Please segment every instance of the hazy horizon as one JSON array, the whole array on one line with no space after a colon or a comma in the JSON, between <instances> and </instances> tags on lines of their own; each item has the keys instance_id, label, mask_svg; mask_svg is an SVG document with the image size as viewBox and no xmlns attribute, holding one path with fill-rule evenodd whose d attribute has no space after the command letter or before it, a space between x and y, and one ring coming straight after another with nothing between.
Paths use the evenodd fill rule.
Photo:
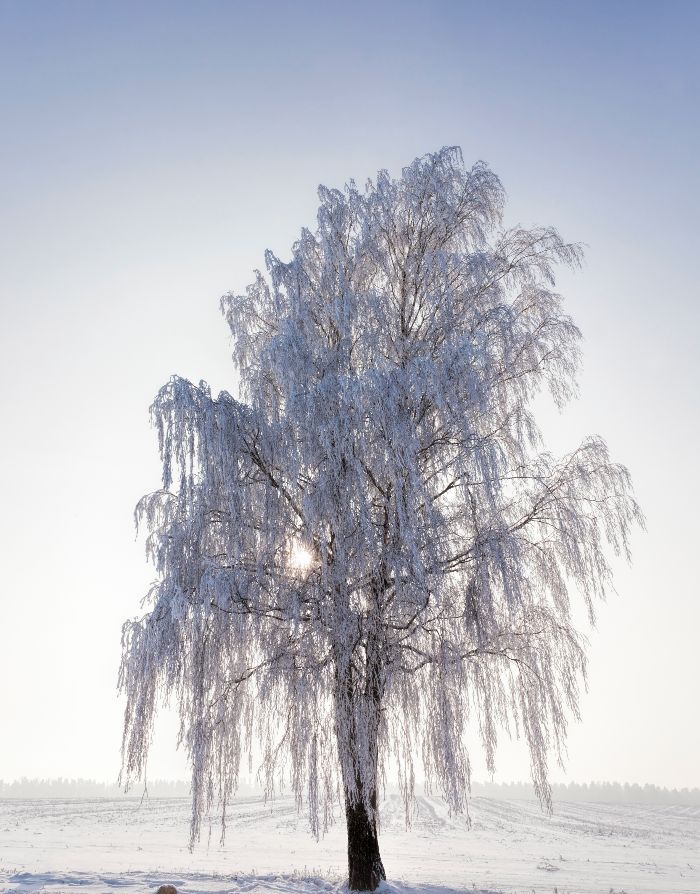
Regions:
<instances>
[{"instance_id":1,"label":"hazy horizon","mask_svg":"<svg viewBox=\"0 0 700 894\"><path fill-rule=\"evenodd\" d=\"M149 779L147 786L136 784L127 791L119 783L80 778L22 779L10 781L0 779L0 798L66 798L115 797L155 799L173 797L189 797L191 790L190 780L181 779ZM688 788L670 788L642 782L628 783L600 780L570 781L552 784L552 797L554 801L579 800L609 800L615 802L627 801L700 805L700 787ZM513 780L497 782L482 779L472 781L471 797L525 797L537 800L537 796L530 780ZM265 795L265 785L253 776L242 774L234 798ZM276 791L270 800L291 795L292 787L290 781L281 789ZM387 782L382 788L383 795L400 792L397 782ZM426 794L428 790L423 781L416 783L416 795ZM431 789L431 794L440 796L439 792Z\"/></svg>"}]
</instances>

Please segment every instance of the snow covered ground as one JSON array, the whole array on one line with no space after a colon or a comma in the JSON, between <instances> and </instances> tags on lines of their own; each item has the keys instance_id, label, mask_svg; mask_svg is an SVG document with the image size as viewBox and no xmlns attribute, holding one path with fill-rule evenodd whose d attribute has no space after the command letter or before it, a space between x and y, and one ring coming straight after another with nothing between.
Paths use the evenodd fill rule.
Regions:
<instances>
[{"instance_id":1,"label":"snow covered ground","mask_svg":"<svg viewBox=\"0 0 700 894\"><path fill-rule=\"evenodd\" d=\"M0 893L79 891L83 894L153 891L162 883L174 883L182 894L244 894L323 894L341 889L345 870L344 828L339 821L319 844L307 833L305 818L298 816L290 798L266 806L257 798L243 798L231 808L226 846L219 847L219 825L213 824L210 839L190 854L187 848L189 805L188 800L49 800L0 800ZM389 795L382 807L381 850L389 878L386 894L449 894L453 892L524 894L694 894L700 893L700 807L557 803L553 817L544 816L535 802L474 798L471 805L472 827L469 831L463 817L451 817L440 799L419 797L412 828L406 832L399 798Z\"/></svg>"}]
</instances>

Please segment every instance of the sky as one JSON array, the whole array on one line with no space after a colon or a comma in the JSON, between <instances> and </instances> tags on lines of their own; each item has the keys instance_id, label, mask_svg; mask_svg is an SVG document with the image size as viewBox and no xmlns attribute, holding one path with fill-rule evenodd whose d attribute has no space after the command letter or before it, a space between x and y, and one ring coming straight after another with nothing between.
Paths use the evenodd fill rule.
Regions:
<instances>
[{"instance_id":1,"label":"sky","mask_svg":"<svg viewBox=\"0 0 700 894\"><path fill-rule=\"evenodd\" d=\"M0 778L78 776L113 781L119 772L122 704L116 695L121 623L137 615L152 575L132 523L136 499L160 484L157 449L147 410L158 388L174 373L230 390L236 386L227 327L218 310L220 294L244 289L268 247L284 258L302 226L314 226L317 186L364 180L382 167L397 175L413 158L446 145L461 145L467 164L483 158L501 178L508 195L505 223L554 224L566 239L586 243L586 263L580 272L562 271L557 284L584 335L580 398L561 414L543 404L540 417L550 448L565 453L591 432L605 436L613 458L629 466L649 529L633 538L633 564L616 564L616 586L590 634L590 677L580 722L571 720L566 768L551 767L554 781L618 780L676 787L700 786L699 646L700 596L696 566L699 534L698 211L700 204L700 3L641 3L306 2L302 3L0 2L0 420L0 568ZM187 761L174 747L174 716L166 711L157 731L149 771L152 777L185 778ZM500 748L496 780L528 779L527 748L518 741ZM475 741L474 776L486 778Z\"/></svg>"}]
</instances>

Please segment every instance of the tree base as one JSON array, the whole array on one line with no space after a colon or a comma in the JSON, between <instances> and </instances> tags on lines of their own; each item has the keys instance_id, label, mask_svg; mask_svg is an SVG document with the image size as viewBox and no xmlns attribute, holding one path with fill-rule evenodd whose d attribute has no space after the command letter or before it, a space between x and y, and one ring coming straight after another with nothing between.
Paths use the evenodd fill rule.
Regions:
<instances>
[{"instance_id":1,"label":"tree base","mask_svg":"<svg viewBox=\"0 0 700 894\"><path fill-rule=\"evenodd\" d=\"M348 837L348 853L349 887L350 891L375 891L381 881L387 878L379 851L376 823L370 819L363 804L354 804L346 803L346 814Z\"/></svg>"}]
</instances>

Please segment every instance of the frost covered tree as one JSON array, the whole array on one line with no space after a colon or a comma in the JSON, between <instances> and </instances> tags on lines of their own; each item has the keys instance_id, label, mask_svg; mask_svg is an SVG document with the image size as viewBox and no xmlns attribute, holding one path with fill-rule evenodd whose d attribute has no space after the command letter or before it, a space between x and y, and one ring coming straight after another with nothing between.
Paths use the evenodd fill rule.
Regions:
<instances>
[{"instance_id":1,"label":"frost covered tree","mask_svg":"<svg viewBox=\"0 0 700 894\"><path fill-rule=\"evenodd\" d=\"M147 528L147 550L160 576L148 596L149 613L124 627L120 685L126 697L122 768L127 781L143 773L157 704L174 695L192 768L192 843L205 813L218 804L224 820L243 760L257 742L268 791L289 779L300 808L306 804L313 834L322 833L340 802L347 821L350 888L373 890L385 875L378 846L377 803L387 764L397 767L408 818L414 791L415 761L454 811L466 811L470 780L468 730L475 730L492 770L498 731L505 728L528 742L535 791L548 805L547 757L561 753L569 715L577 716L578 693L587 669L582 637L571 624L570 596L585 599L590 615L610 581L609 552L627 554L630 528L641 519L625 468L610 462L604 441L593 436L560 460L544 451L530 404L546 388L560 407L574 394L580 334L554 291L553 266L579 263L580 252L550 228L502 229L502 184L482 162L466 170L459 149L448 148L414 161L394 180L384 170L362 190L351 181L342 191L320 187L317 231L302 230L288 263L266 253L267 276L258 272L244 294L223 296L222 307L232 333L238 397L172 377L151 406L163 463L162 488L139 501L136 520Z\"/></svg>"}]
</instances>

